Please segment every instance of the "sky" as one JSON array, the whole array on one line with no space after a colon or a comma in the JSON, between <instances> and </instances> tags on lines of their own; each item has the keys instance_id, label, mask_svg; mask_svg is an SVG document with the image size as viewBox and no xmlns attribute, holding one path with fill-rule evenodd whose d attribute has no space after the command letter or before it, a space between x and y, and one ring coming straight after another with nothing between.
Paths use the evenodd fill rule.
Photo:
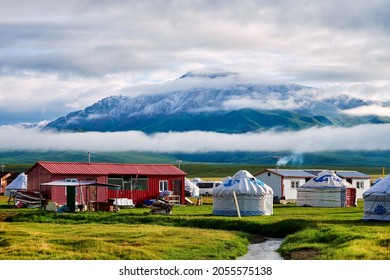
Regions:
<instances>
[{"instance_id":1,"label":"sky","mask_svg":"<svg viewBox=\"0 0 390 280\"><path fill-rule=\"evenodd\" d=\"M84 108L105 97L117 94L132 96L142 94L142 90L149 87L163 85L176 79L188 71L207 68L218 68L237 73L248 74L260 81L291 82L374 100L390 101L390 2L386 0L361 1L353 0L304 1L270 0L257 1L241 0L190 1L158 0L105 1L89 0L50 1L46 0L0 0L0 120L1 130L10 129L6 126L22 122L36 122L50 120ZM390 115L389 110L383 109L379 114ZM363 108L369 112L374 108Z\"/></svg>"}]
</instances>

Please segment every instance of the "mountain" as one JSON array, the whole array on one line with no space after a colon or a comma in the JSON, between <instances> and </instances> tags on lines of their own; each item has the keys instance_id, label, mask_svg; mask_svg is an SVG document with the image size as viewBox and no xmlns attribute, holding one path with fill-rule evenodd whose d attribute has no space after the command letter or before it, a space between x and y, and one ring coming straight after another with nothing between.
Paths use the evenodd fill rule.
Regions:
<instances>
[{"instance_id":1,"label":"mountain","mask_svg":"<svg viewBox=\"0 0 390 280\"><path fill-rule=\"evenodd\" d=\"M118 131L137 130L150 133L176 131L180 132L194 130L211 131L225 133L243 133L254 131L274 129L279 130L297 130L317 126L350 126L366 123L383 123L390 122L390 118L382 117L360 117L347 114L342 110L381 103L368 100L364 100L343 94L336 94L330 95L319 89L295 84L267 84L256 82L244 82L240 80L238 74L225 71L197 72L193 71L185 74L167 86L173 89L158 93L141 95L135 97L121 96L110 96L82 110L70 113L66 116L58 118L44 127L45 130L71 131Z\"/></svg>"}]
</instances>

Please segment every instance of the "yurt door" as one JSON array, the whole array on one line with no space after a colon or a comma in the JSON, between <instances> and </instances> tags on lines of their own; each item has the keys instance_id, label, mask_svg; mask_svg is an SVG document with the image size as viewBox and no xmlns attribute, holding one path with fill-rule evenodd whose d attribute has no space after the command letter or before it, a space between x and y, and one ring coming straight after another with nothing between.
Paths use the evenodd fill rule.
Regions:
<instances>
[{"instance_id":1,"label":"yurt door","mask_svg":"<svg viewBox=\"0 0 390 280\"><path fill-rule=\"evenodd\" d=\"M346 191L346 205L347 207L356 206L355 204L356 198L356 189L354 188L347 188Z\"/></svg>"}]
</instances>

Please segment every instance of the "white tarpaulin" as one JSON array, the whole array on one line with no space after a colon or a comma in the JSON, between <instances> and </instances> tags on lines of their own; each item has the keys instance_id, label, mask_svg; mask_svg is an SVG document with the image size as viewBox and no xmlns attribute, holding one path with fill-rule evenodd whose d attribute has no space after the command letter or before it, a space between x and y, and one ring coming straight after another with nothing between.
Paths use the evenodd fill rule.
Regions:
<instances>
[{"instance_id":1,"label":"white tarpaulin","mask_svg":"<svg viewBox=\"0 0 390 280\"><path fill-rule=\"evenodd\" d=\"M4 197L5 196L10 196L11 191L26 190L27 190L27 175L24 173L20 173L5 189Z\"/></svg>"},{"instance_id":2,"label":"white tarpaulin","mask_svg":"<svg viewBox=\"0 0 390 280\"><path fill-rule=\"evenodd\" d=\"M363 193L364 205L364 211L363 220L371 220L386 221L390 221L390 175L389 175L383 179L369 189Z\"/></svg>"},{"instance_id":3,"label":"white tarpaulin","mask_svg":"<svg viewBox=\"0 0 390 280\"><path fill-rule=\"evenodd\" d=\"M190 192L192 197L199 197L199 187L194 184L196 183L191 182L189 179L185 178L185 190L189 192Z\"/></svg>"},{"instance_id":4,"label":"white tarpaulin","mask_svg":"<svg viewBox=\"0 0 390 280\"><path fill-rule=\"evenodd\" d=\"M307 182L297 188L297 206L331 207L346 207L346 189L354 187L349 183L335 174L334 172L330 171L322 171L315 177L311 179Z\"/></svg>"},{"instance_id":5,"label":"white tarpaulin","mask_svg":"<svg viewBox=\"0 0 390 280\"><path fill-rule=\"evenodd\" d=\"M213 190L213 214L221 216L238 216L238 212L233 193L235 193L237 198L237 203L241 216L270 215L273 213L273 190L268 186L245 170L239 170L233 177L225 179L222 183Z\"/></svg>"}]
</instances>

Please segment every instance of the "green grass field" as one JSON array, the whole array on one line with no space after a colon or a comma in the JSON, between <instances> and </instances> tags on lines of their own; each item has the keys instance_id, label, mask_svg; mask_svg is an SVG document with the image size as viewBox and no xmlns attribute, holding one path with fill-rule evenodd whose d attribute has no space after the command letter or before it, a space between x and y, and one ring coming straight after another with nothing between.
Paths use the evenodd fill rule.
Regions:
<instances>
[{"instance_id":1,"label":"green grass field","mask_svg":"<svg viewBox=\"0 0 390 280\"><path fill-rule=\"evenodd\" d=\"M119 213L107 212L86 212L55 214L35 209L16 209L8 206L4 197L0 197L0 259L116 259L203 260L232 260L246 253L248 244L255 236L276 237L286 238L279 250L285 259L359 260L390 260L390 223L364 222L362 219L364 203L360 202L358 207L348 208L324 208L298 207L293 204L284 205L280 204L274 205L274 212L272 216L239 217L218 217L212 215L212 198L205 198L203 206L174 206L172 216L148 215L149 208L122 209Z\"/></svg>"}]
</instances>

